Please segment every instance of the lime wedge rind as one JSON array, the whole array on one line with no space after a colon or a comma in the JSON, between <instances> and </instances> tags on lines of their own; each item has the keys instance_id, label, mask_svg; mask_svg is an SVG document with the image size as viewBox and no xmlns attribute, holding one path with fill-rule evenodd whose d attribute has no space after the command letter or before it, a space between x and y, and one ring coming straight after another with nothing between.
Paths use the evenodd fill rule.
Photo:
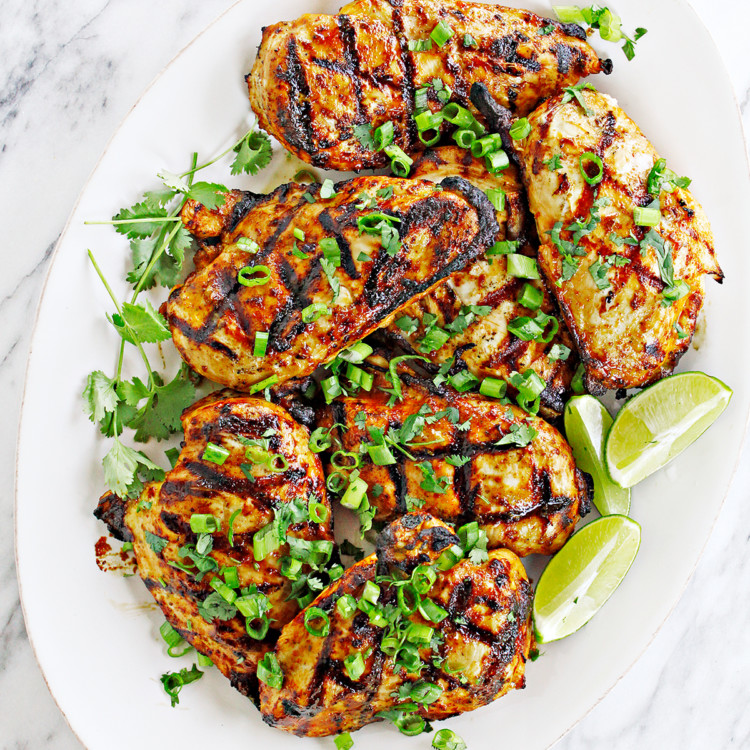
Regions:
<instances>
[{"instance_id":1,"label":"lime wedge rind","mask_svg":"<svg viewBox=\"0 0 750 750\"><path fill-rule=\"evenodd\" d=\"M590 474L594 483L594 504L601 515L610 515L614 514L629 515L631 498L629 489L620 487L611 480L604 457L605 441L613 420L606 408L598 399L588 394L571 398L565 406L564 421L567 439L571 446L578 468Z\"/></svg>"},{"instance_id":2,"label":"lime wedge rind","mask_svg":"<svg viewBox=\"0 0 750 750\"><path fill-rule=\"evenodd\" d=\"M637 523L625 515L613 514L596 520L577 531L550 562L540 578L535 594L533 608L535 634L538 642L547 643L562 639L579 630L597 613L612 596L632 566L640 547L641 531Z\"/></svg>"},{"instance_id":3,"label":"lime wedge rind","mask_svg":"<svg viewBox=\"0 0 750 750\"><path fill-rule=\"evenodd\" d=\"M695 370L667 377L642 391L625 404L616 417L607 437L604 450L604 465L612 481L620 487L631 487L669 463L700 437L726 409L732 398L732 390L719 379Z\"/></svg>"}]
</instances>

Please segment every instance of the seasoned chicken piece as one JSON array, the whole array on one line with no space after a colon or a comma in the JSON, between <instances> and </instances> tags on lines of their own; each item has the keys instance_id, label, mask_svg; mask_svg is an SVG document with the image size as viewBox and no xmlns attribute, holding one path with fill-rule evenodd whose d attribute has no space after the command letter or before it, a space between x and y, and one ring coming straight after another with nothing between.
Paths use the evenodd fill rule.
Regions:
<instances>
[{"instance_id":1,"label":"seasoned chicken piece","mask_svg":"<svg viewBox=\"0 0 750 750\"><path fill-rule=\"evenodd\" d=\"M487 535L489 548L506 547L521 556L534 553L551 554L560 549L590 506L589 478L576 468L571 448L552 425L519 409L476 394L459 393L447 386L436 386L430 381L420 379L402 363L393 375L373 357L365 367L375 374L372 390L349 397L340 397L320 412L318 425L331 431L333 455L326 468L332 486L360 481L377 520L389 520L417 507L453 524L477 521ZM391 395L395 386L401 393L400 400Z\"/></svg>"},{"instance_id":2,"label":"seasoned chicken piece","mask_svg":"<svg viewBox=\"0 0 750 750\"><path fill-rule=\"evenodd\" d=\"M540 238L539 263L576 341L590 380L609 388L627 388L646 385L671 372L689 346L703 300L705 274L721 280L723 276L714 254L713 237L706 215L689 191L680 187L643 133L609 96L587 88L550 99L528 117L531 128L526 138L514 141ZM556 169L547 168L553 158L560 166Z\"/></svg>"},{"instance_id":3,"label":"seasoned chicken piece","mask_svg":"<svg viewBox=\"0 0 750 750\"><path fill-rule=\"evenodd\" d=\"M533 371L545 381L546 387L542 395L542 410L547 417L561 413L570 391L570 383L578 363L572 340L564 324L559 326L557 305L542 281L521 279L507 274L507 256L491 250L449 277L447 281L405 309L388 328L388 333L403 349L426 356L437 366L455 357L458 362L463 361L470 372L480 379L487 377L507 379L514 372ZM487 171L484 160L473 158L468 150L447 146L425 152L415 163L412 175L417 178L438 181L450 175L459 175L483 191L500 191L503 196L501 209L496 211L500 230L495 240L515 242L514 252L536 257L536 242L528 235L533 232L518 174L514 166L494 175ZM544 323L544 332L527 341L507 329L511 321L519 324L519 319L538 319ZM450 334L450 338L436 349L424 338L429 329L435 344L441 344ZM526 289L524 300L530 307L518 301ZM534 288L528 292L527 284Z\"/></svg>"},{"instance_id":4,"label":"seasoned chicken piece","mask_svg":"<svg viewBox=\"0 0 750 750\"><path fill-rule=\"evenodd\" d=\"M241 693L257 697L256 667L262 656L272 648L281 627L295 616L300 608L292 593L292 582L282 572L282 558L307 550L307 559L330 557L334 547L330 512L320 460L308 449L309 434L280 407L254 398L218 398L211 395L182 414L186 439L176 464L163 481L146 484L141 497L123 502L110 494L103 497L97 514L119 538L132 541L139 573L172 626L201 653L206 654ZM267 555L259 560L254 553L254 534L275 520L288 527L286 543L274 545L271 539L266 540ZM310 521L307 501L320 503L319 522ZM237 610L240 605L253 613L247 619ZM207 515L218 521L219 528L212 532L214 521L206 521ZM310 572L310 565L302 564L299 573ZM270 620L270 630L264 624L264 616Z\"/></svg>"},{"instance_id":5,"label":"seasoned chicken piece","mask_svg":"<svg viewBox=\"0 0 750 750\"><path fill-rule=\"evenodd\" d=\"M443 107L432 81L442 81L441 94L449 87L452 101L468 107L470 84L483 80L500 102L522 115L532 110L540 101L591 73L611 72L611 61L599 61L580 26L563 24L521 10L457 0L361 0L344 7L338 15L310 15L266 27L254 66L247 79L251 104L261 126L302 159L322 168L352 170L386 166L387 155L363 144L354 129L358 126L379 126L389 121L394 125L394 143L408 153L423 150L413 118L416 91L427 88L428 107L434 111ZM443 44L430 41L431 32L451 37ZM420 42L431 47L424 51L409 50Z\"/></svg>"},{"instance_id":6,"label":"seasoned chicken piece","mask_svg":"<svg viewBox=\"0 0 750 750\"><path fill-rule=\"evenodd\" d=\"M307 375L344 348L389 322L408 302L419 297L485 250L498 232L494 210L484 194L460 178L446 178L438 187L426 181L371 176L338 183L334 197L320 198L320 185L285 185L263 198L232 194L233 212L226 212L218 248L202 250L201 267L171 292L165 311L177 349L192 368L213 381L250 393L267 384ZM188 202L182 219L207 244L218 213Z\"/></svg>"},{"instance_id":7,"label":"seasoned chicken piece","mask_svg":"<svg viewBox=\"0 0 750 750\"><path fill-rule=\"evenodd\" d=\"M437 720L486 705L512 689L524 687L524 670L531 643L531 588L520 560L510 550L493 550L485 562L475 563L465 558L447 570L436 561L460 539L446 525L422 512L405 516L387 527L378 538L377 552L351 568L283 629L274 652L283 677L279 687L261 683L261 710L266 723L301 736L325 736L355 729L387 717L402 725L418 726L420 719ZM323 621L321 610L330 622L327 634L313 635L306 626L306 620L315 633ZM359 608L342 608L342 604L359 601Z\"/></svg>"}]
</instances>

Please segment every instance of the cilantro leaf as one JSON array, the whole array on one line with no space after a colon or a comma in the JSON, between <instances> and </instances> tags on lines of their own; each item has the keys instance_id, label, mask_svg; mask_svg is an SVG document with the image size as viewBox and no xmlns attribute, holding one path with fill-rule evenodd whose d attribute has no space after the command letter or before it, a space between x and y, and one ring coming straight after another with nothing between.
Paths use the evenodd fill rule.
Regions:
<instances>
[{"instance_id":1,"label":"cilantro leaf","mask_svg":"<svg viewBox=\"0 0 750 750\"><path fill-rule=\"evenodd\" d=\"M160 468L142 453L122 444L117 438L116 438L110 450L105 456L103 462L105 481L108 487L119 497L125 497L132 493L131 486L136 478L136 471L140 464L155 471Z\"/></svg>"},{"instance_id":2,"label":"cilantro leaf","mask_svg":"<svg viewBox=\"0 0 750 750\"><path fill-rule=\"evenodd\" d=\"M368 150L377 150L372 135L372 126L368 123L363 123L365 124L356 125L353 130L355 136L363 147Z\"/></svg>"},{"instance_id":3,"label":"cilantro leaf","mask_svg":"<svg viewBox=\"0 0 750 750\"><path fill-rule=\"evenodd\" d=\"M97 423L102 421L108 413L112 413L116 409L118 402L117 394L115 390L115 381L106 376L102 371L98 370L88 374L87 382L82 395L86 403L86 411L90 420Z\"/></svg>"},{"instance_id":4,"label":"cilantro leaf","mask_svg":"<svg viewBox=\"0 0 750 750\"><path fill-rule=\"evenodd\" d=\"M587 116L592 116L592 111L587 106L582 91L585 89L596 91L595 87L589 83L580 83L578 84L569 86L564 88L564 93L562 99L562 103L564 104L571 101L574 97Z\"/></svg>"},{"instance_id":5,"label":"cilantro leaf","mask_svg":"<svg viewBox=\"0 0 750 750\"><path fill-rule=\"evenodd\" d=\"M270 138L264 131L254 130L248 133L234 149L236 155L231 167L231 174L236 175L243 172L255 175L270 163L272 156L272 150Z\"/></svg>"},{"instance_id":6,"label":"cilantro leaf","mask_svg":"<svg viewBox=\"0 0 750 750\"><path fill-rule=\"evenodd\" d=\"M147 530L145 532L145 540L156 555L160 555L168 544L168 540L161 537Z\"/></svg>"},{"instance_id":7,"label":"cilantro leaf","mask_svg":"<svg viewBox=\"0 0 750 750\"><path fill-rule=\"evenodd\" d=\"M154 343L171 338L171 334L163 316L154 309L150 302L146 300L145 305L124 302L122 306L122 314L115 313L110 319L124 340L134 344L133 335L142 343Z\"/></svg>"},{"instance_id":8,"label":"cilantro leaf","mask_svg":"<svg viewBox=\"0 0 750 750\"><path fill-rule=\"evenodd\" d=\"M508 445L519 447L524 447L531 443L538 434L536 430L529 425L525 424L514 424L510 426L510 431L494 444L499 446Z\"/></svg>"},{"instance_id":9,"label":"cilantro leaf","mask_svg":"<svg viewBox=\"0 0 750 750\"><path fill-rule=\"evenodd\" d=\"M158 383L149 395L148 400L128 423L128 427L136 429L135 440L139 442L145 442L151 437L161 440L167 439L169 435L180 430L181 426L180 417L185 408L191 405L195 397L195 389L188 377L187 367L183 365L173 380L165 385Z\"/></svg>"},{"instance_id":10,"label":"cilantro leaf","mask_svg":"<svg viewBox=\"0 0 750 750\"><path fill-rule=\"evenodd\" d=\"M198 604L198 610L201 616L208 622L215 620L220 620L224 621L232 619L237 613L237 609L235 605L226 601L218 592L214 591L208 595L204 601Z\"/></svg>"},{"instance_id":11,"label":"cilantro leaf","mask_svg":"<svg viewBox=\"0 0 750 750\"><path fill-rule=\"evenodd\" d=\"M226 198L224 194L228 192L227 187L219 183L199 182L195 182L186 193L187 197L200 203L209 209L214 209L221 206L225 203Z\"/></svg>"},{"instance_id":12,"label":"cilantro leaf","mask_svg":"<svg viewBox=\"0 0 750 750\"><path fill-rule=\"evenodd\" d=\"M145 201L133 205L129 208L124 208L112 217L113 221L120 222L113 225L116 231L127 236L132 239L137 237L146 238L159 231L163 226L164 222L157 219L167 218L167 210ZM156 221L143 221L146 219L156 219Z\"/></svg>"}]
</instances>

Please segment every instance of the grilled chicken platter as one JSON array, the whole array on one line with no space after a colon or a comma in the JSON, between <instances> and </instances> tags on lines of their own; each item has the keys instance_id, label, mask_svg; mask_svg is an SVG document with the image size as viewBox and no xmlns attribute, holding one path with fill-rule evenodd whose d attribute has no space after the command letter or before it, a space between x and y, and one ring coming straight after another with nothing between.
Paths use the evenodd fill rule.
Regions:
<instances>
[{"instance_id":1,"label":"grilled chicken platter","mask_svg":"<svg viewBox=\"0 0 750 750\"><path fill-rule=\"evenodd\" d=\"M136 296L195 242L194 266L175 283L160 310L124 306L111 318L125 343L172 341L186 364L170 384L149 370L149 385L120 378L109 379L99 370L90 376L91 415L131 464L126 482L104 463L109 488L95 511L114 536L132 547L140 576L167 618L161 636L185 641L256 703L266 724L302 736L334 736L386 718L407 735L429 730L428 723L481 707L525 683L526 660L534 653L531 583L520 557L557 554L590 509L594 484L577 464L560 418L572 394L642 387L670 373L690 345L703 302L705 276L722 280L708 219L687 188L690 181L674 172L614 100L580 79L613 69L594 52L582 27L495 5L451 0L356 0L333 15L312 14L267 26L246 84L258 124L292 154L317 168L356 171L391 167L392 175L306 174L264 193L193 181L195 171L166 178L167 198L151 192L136 211L112 222L133 240L134 259L148 246L146 225L163 244L136 279ZM144 413L188 393L152 437L166 438L201 380L217 388L182 412L183 439L166 475L144 455L118 443L124 426L143 426ZM252 131L233 148L244 170L253 174L272 158L269 136ZM606 9L591 7L583 20L601 30ZM355 537L340 529L356 520L361 527ZM437 750L466 748L449 737ZM337 750L349 750L352 741L343 734Z\"/></svg>"},{"instance_id":2,"label":"grilled chicken platter","mask_svg":"<svg viewBox=\"0 0 750 750\"><path fill-rule=\"evenodd\" d=\"M321 412L320 426L332 430L333 441L327 474L366 484L368 501L375 509L375 520L391 520L416 507L455 525L475 520L486 534L489 548L505 547L522 556L534 553L551 554L560 549L590 505L587 480L577 469L569 446L554 426L515 407L469 393L458 393L451 386L435 386L432 381L420 378L404 364L393 377L387 361L375 358L368 366L375 374L372 390L349 397L340 396ZM396 376L400 380L401 398L393 404L389 393ZM378 450L378 445L393 445L389 450Z\"/></svg>"},{"instance_id":3,"label":"grilled chicken platter","mask_svg":"<svg viewBox=\"0 0 750 750\"><path fill-rule=\"evenodd\" d=\"M362 177L337 184L333 196L322 198L320 185L287 184L265 197L234 193L219 212L189 202L183 211L184 224L203 240L214 239L214 257L171 292L165 311L175 345L191 368L214 381L246 392L263 381L280 382L308 374L349 345L389 322L407 303L420 296L489 247L498 231L494 211L485 194L460 177L448 177L437 186L427 181L376 177ZM267 344L256 354L258 338Z\"/></svg>"},{"instance_id":4,"label":"grilled chicken platter","mask_svg":"<svg viewBox=\"0 0 750 750\"><path fill-rule=\"evenodd\" d=\"M442 719L479 707L524 684L524 669L531 642L530 604L531 587L521 562L510 550L493 550L482 564L466 559L445 570L441 560L461 541L451 528L427 513L410 513L393 522L379 535L376 552L348 569L340 579L323 591L307 610L285 626L273 652L284 678L282 685L262 684L261 709L264 721L283 730L306 736L323 736L353 730L395 714L397 723ZM310 612L320 624L319 631L310 633Z\"/></svg>"},{"instance_id":5,"label":"grilled chicken platter","mask_svg":"<svg viewBox=\"0 0 750 750\"><path fill-rule=\"evenodd\" d=\"M338 15L305 15L298 19L266 27L253 69L247 78L251 104L263 127L293 153L316 166L341 170L385 167L389 156L357 131L392 123L394 146L409 154L424 149L412 117L421 110L431 111L441 106L435 79L451 91L451 100L467 107L471 83L484 82L499 102L521 115L530 112L540 101L589 75L612 70L610 62L599 59L579 26L561 24L521 10L459 0L360 0L342 8ZM424 89L424 104L414 100L419 91Z\"/></svg>"},{"instance_id":6,"label":"grilled chicken platter","mask_svg":"<svg viewBox=\"0 0 750 750\"><path fill-rule=\"evenodd\" d=\"M529 116L530 129L524 138L513 140L540 239L539 264L576 342L589 378L607 388L641 387L671 372L689 346L703 301L705 275L721 281L723 275L715 257L712 230L701 207L684 186L684 179L673 174L637 126L609 96L585 87L574 94L564 93L546 101Z\"/></svg>"}]
</instances>

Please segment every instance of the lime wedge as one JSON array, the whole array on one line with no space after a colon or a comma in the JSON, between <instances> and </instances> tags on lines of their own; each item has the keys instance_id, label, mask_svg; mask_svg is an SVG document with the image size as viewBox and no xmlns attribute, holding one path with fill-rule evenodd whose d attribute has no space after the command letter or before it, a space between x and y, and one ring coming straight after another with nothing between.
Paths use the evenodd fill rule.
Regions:
<instances>
[{"instance_id":1,"label":"lime wedge","mask_svg":"<svg viewBox=\"0 0 750 750\"><path fill-rule=\"evenodd\" d=\"M543 643L561 639L577 631L595 615L621 583L635 559L640 543L640 525L623 515L607 515L585 526L573 535L564 546L550 561L541 576L534 595L533 610L536 638Z\"/></svg>"},{"instance_id":2,"label":"lime wedge","mask_svg":"<svg viewBox=\"0 0 750 750\"><path fill-rule=\"evenodd\" d=\"M594 484L594 503L601 515L621 514L628 515L630 507L630 490L617 486L610 478L605 467L603 456L606 436L613 422L612 418L602 403L590 395L575 396L567 402L564 414L565 431L578 467L592 476Z\"/></svg>"},{"instance_id":3,"label":"lime wedge","mask_svg":"<svg viewBox=\"0 0 750 750\"><path fill-rule=\"evenodd\" d=\"M675 457L696 440L719 416L726 408L732 396L732 390L717 379L700 372L688 372L668 377L645 389L626 403L617 415L606 440L605 461L611 479L622 487L631 487L659 469Z\"/></svg>"}]
</instances>

